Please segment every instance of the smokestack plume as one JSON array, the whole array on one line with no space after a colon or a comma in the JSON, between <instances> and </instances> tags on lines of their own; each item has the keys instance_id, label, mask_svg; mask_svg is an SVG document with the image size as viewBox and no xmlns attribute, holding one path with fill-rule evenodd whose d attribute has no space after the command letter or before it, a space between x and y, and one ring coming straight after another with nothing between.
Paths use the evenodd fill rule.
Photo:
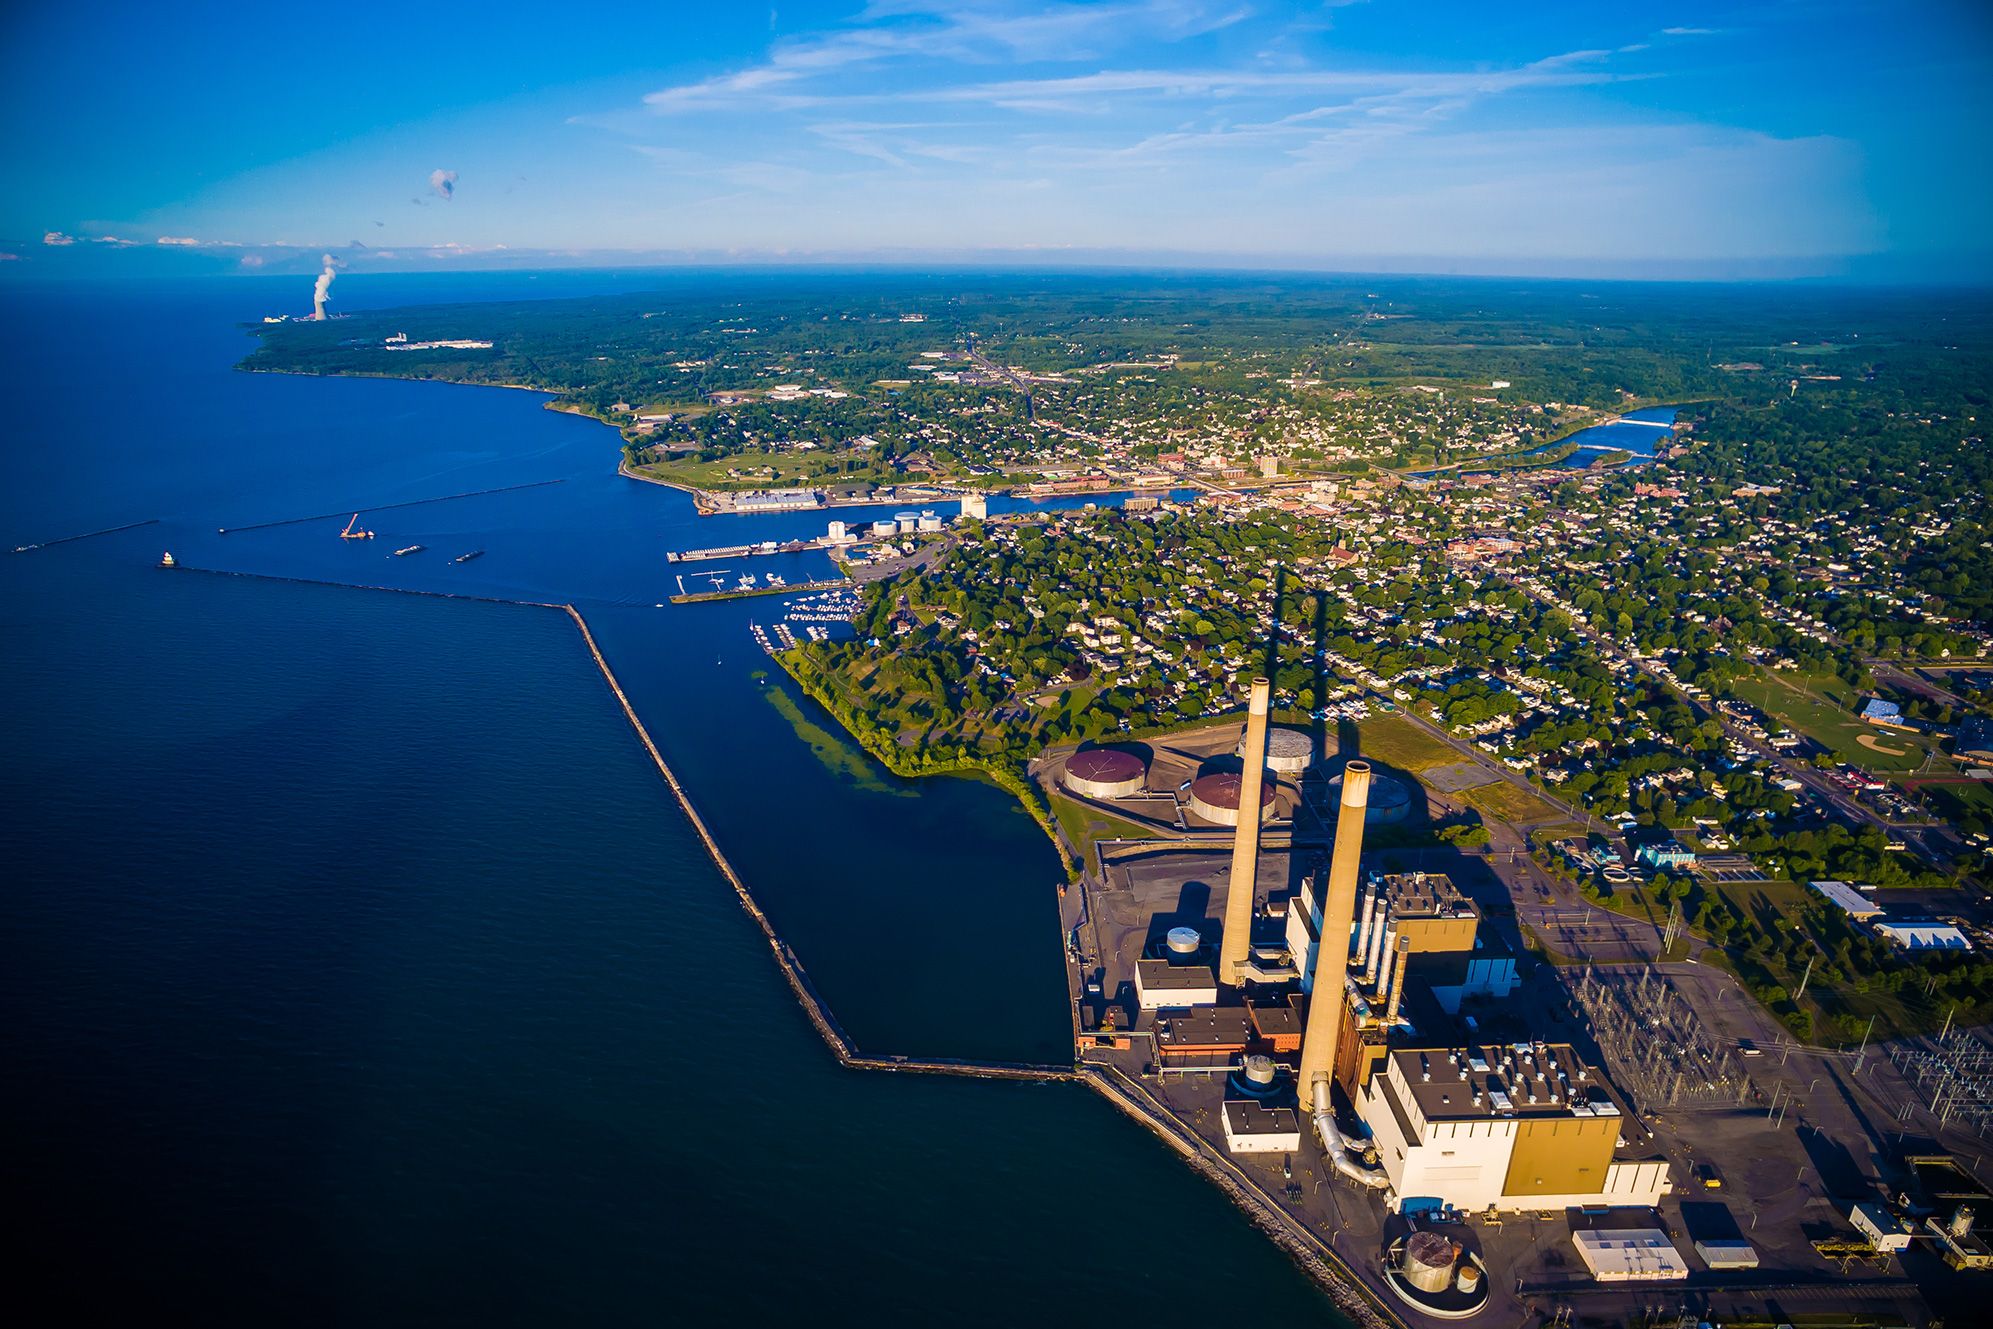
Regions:
<instances>
[{"instance_id":1,"label":"smokestack plume","mask_svg":"<svg viewBox=\"0 0 1993 1329\"><path fill-rule=\"evenodd\" d=\"M1303 1106L1311 1112L1327 1109L1343 1012L1347 1001L1348 938L1354 918L1363 832L1372 770L1367 762L1352 760L1345 766L1340 810L1325 897L1297 1087Z\"/></svg>"},{"instance_id":2,"label":"smokestack plume","mask_svg":"<svg viewBox=\"0 0 1993 1329\"><path fill-rule=\"evenodd\" d=\"M315 282L314 295L314 313L312 317L316 321L323 321L325 317L325 305L329 299L329 292L337 270L337 262L332 254L325 254L322 259L323 267Z\"/></svg>"},{"instance_id":3,"label":"smokestack plume","mask_svg":"<svg viewBox=\"0 0 1993 1329\"><path fill-rule=\"evenodd\" d=\"M1243 983L1243 968L1248 955L1259 852L1268 713L1270 704L1270 680L1262 676L1252 681L1245 735L1236 832L1221 943L1220 979L1233 987Z\"/></svg>"}]
</instances>

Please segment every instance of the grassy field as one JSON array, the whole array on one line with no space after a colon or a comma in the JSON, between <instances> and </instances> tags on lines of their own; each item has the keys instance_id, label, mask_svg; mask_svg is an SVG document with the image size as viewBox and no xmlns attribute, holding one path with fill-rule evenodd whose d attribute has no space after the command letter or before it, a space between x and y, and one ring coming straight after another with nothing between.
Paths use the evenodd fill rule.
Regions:
<instances>
[{"instance_id":1,"label":"grassy field","mask_svg":"<svg viewBox=\"0 0 1993 1329\"><path fill-rule=\"evenodd\" d=\"M1500 781L1465 791L1459 797L1488 819L1517 824L1536 824L1556 818L1561 815L1556 809L1536 795L1506 781Z\"/></svg>"},{"instance_id":2,"label":"grassy field","mask_svg":"<svg viewBox=\"0 0 1993 1329\"><path fill-rule=\"evenodd\" d=\"M813 452L783 452L745 451L702 463L694 453L632 468L641 475L702 489L723 490L802 487L867 482L893 484L905 480L889 468L866 459L853 466L854 456L848 451L830 449Z\"/></svg>"},{"instance_id":3,"label":"grassy field","mask_svg":"<svg viewBox=\"0 0 1993 1329\"><path fill-rule=\"evenodd\" d=\"M1921 792L1938 816L1954 822L1969 812L1977 812L1981 817L1993 818L1993 781L1973 781L1966 783L1933 784L1922 786Z\"/></svg>"},{"instance_id":4,"label":"grassy field","mask_svg":"<svg viewBox=\"0 0 1993 1329\"><path fill-rule=\"evenodd\" d=\"M1085 863L1092 863L1094 844L1100 840L1157 838L1155 830L1110 815L1055 792L1050 799L1054 813L1060 826Z\"/></svg>"},{"instance_id":5,"label":"grassy field","mask_svg":"<svg viewBox=\"0 0 1993 1329\"><path fill-rule=\"evenodd\" d=\"M1358 724L1361 754L1415 774L1464 759L1453 748L1428 734L1400 715L1387 714L1368 717Z\"/></svg>"},{"instance_id":6,"label":"grassy field","mask_svg":"<svg viewBox=\"0 0 1993 1329\"><path fill-rule=\"evenodd\" d=\"M1874 727L1856 718L1862 695L1835 675L1790 671L1763 671L1737 680L1733 687L1738 697L1762 709L1830 751L1839 760L1880 772L1912 772L1923 765L1932 746L1919 734Z\"/></svg>"}]
</instances>

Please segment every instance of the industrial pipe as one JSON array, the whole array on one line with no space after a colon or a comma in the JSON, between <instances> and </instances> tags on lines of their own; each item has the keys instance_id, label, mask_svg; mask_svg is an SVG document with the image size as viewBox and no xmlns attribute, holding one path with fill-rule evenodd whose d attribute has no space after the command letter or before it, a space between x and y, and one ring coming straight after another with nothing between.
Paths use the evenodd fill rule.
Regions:
<instances>
[{"instance_id":1,"label":"industrial pipe","mask_svg":"<svg viewBox=\"0 0 1993 1329\"><path fill-rule=\"evenodd\" d=\"M1391 1183L1384 1171L1365 1168L1349 1156L1347 1143L1335 1121L1329 1077L1323 1074L1310 1086L1315 1104L1313 1119L1315 1129L1327 1159L1335 1170L1360 1185L1373 1189L1388 1189Z\"/></svg>"}]
</instances>

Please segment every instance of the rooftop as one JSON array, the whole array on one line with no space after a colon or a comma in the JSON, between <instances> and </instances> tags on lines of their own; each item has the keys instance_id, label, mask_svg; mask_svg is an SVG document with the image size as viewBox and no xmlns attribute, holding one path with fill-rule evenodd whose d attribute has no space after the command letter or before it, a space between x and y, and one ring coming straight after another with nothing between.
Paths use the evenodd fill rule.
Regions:
<instances>
[{"instance_id":1,"label":"rooftop","mask_svg":"<svg viewBox=\"0 0 1993 1329\"><path fill-rule=\"evenodd\" d=\"M1430 1122L1559 1115L1619 1117L1619 1106L1593 1076L1570 1044L1519 1043L1458 1048L1399 1048L1389 1055L1423 1117Z\"/></svg>"}]
</instances>

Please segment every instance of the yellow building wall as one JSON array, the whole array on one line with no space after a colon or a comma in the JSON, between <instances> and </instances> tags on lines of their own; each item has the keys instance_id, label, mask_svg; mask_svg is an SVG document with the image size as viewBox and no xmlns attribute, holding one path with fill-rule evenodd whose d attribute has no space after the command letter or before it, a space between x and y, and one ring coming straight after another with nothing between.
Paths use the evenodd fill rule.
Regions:
<instances>
[{"instance_id":1,"label":"yellow building wall","mask_svg":"<svg viewBox=\"0 0 1993 1329\"><path fill-rule=\"evenodd\" d=\"M1397 920L1396 925L1401 939L1410 938L1408 949L1411 953L1446 953L1473 950L1478 920L1472 917L1459 918L1418 918Z\"/></svg>"},{"instance_id":2,"label":"yellow building wall","mask_svg":"<svg viewBox=\"0 0 1993 1329\"><path fill-rule=\"evenodd\" d=\"M1619 1131L1619 1118L1556 1117L1520 1120L1503 1192L1504 1196L1580 1195L1603 1191Z\"/></svg>"}]
</instances>

